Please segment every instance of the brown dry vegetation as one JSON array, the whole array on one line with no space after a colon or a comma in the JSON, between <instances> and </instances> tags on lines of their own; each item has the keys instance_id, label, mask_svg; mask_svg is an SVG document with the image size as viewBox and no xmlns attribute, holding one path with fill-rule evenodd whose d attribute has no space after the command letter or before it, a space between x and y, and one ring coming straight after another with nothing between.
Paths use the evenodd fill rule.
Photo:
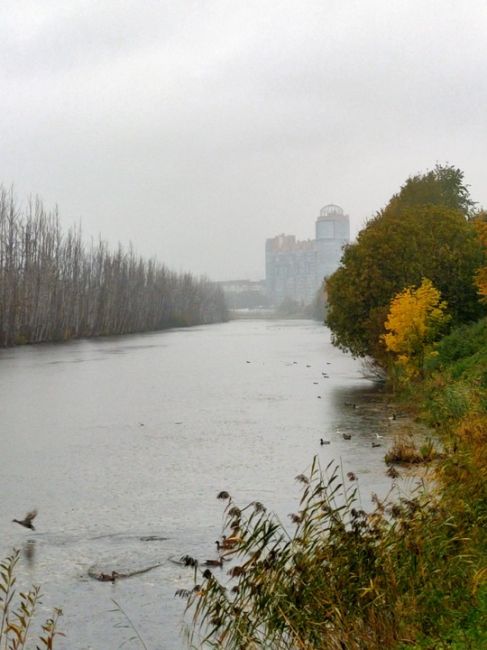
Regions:
<instances>
[{"instance_id":1,"label":"brown dry vegetation","mask_svg":"<svg viewBox=\"0 0 487 650\"><path fill-rule=\"evenodd\" d=\"M291 530L271 514L252 504L236 509L231 497L227 502L226 534L239 534L239 543L224 553L233 562L230 574L222 580L211 572L195 572L195 588L186 592L188 612L192 615L191 640L195 645L233 650L268 648L274 650L375 650L379 648L400 650L477 650L487 646L487 348L486 344L487 320L449 335L438 347L438 356L423 380L405 388L401 396L405 404L435 430L444 450L439 456L436 444L414 445L407 434L393 448L390 459L417 463L434 460L426 489L411 496L382 501L376 497L374 511L365 513L356 500L357 482L332 465L322 469L315 460L309 474L297 477L302 488L300 503L291 518Z\"/></svg>"},{"instance_id":2,"label":"brown dry vegetation","mask_svg":"<svg viewBox=\"0 0 487 650\"><path fill-rule=\"evenodd\" d=\"M396 436L392 445L385 455L385 462L389 464L391 463L410 464L428 463L434 460L437 460L442 457L442 453L438 451L433 443L430 439L425 441L419 448L410 433Z\"/></svg>"}]
</instances>

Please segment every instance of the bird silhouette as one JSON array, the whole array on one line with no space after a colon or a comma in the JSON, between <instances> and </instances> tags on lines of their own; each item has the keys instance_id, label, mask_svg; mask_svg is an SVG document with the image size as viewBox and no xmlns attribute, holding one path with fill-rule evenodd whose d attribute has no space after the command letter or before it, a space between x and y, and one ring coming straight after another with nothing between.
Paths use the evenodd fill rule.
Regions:
<instances>
[{"instance_id":1,"label":"bird silhouette","mask_svg":"<svg viewBox=\"0 0 487 650\"><path fill-rule=\"evenodd\" d=\"M330 441L328 440L326 440L322 438L320 438L320 444L321 446L330 444Z\"/></svg>"},{"instance_id":2,"label":"bird silhouette","mask_svg":"<svg viewBox=\"0 0 487 650\"><path fill-rule=\"evenodd\" d=\"M351 440L352 437L351 434L345 433L343 433L342 436L344 440Z\"/></svg>"},{"instance_id":3,"label":"bird silhouette","mask_svg":"<svg viewBox=\"0 0 487 650\"><path fill-rule=\"evenodd\" d=\"M32 530L36 530L32 522L37 515L37 510L34 510L27 513L23 520L13 519L12 521Z\"/></svg>"}]
</instances>

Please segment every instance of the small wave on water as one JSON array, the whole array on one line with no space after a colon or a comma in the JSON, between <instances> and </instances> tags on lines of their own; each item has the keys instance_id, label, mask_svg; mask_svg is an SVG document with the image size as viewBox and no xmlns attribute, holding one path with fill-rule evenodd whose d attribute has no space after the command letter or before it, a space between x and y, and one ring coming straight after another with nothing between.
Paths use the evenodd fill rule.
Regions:
<instances>
[{"instance_id":1,"label":"small wave on water","mask_svg":"<svg viewBox=\"0 0 487 650\"><path fill-rule=\"evenodd\" d=\"M160 562L146 566L128 566L125 564L119 565L115 562L107 566L93 564L88 570L88 576L99 581L108 582L115 582L116 580L128 578L143 574L160 567L164 563Z\"/></svg>"},{"instance_id":2,"label":"small wave on water","mask_svg":"<svg viewBox=\"0 0 487 650\"><path fill-rule=\"evenodd\" d=\"M135 542L162 542L171 539L160 532L142 531L144 532L124 532L106 533L95 535L71 534L62 533L40 532L30 536L28 541L50 546L69 546L94 541L106 541L119 544L131 544Z\"/></svg>"}]
</instances>

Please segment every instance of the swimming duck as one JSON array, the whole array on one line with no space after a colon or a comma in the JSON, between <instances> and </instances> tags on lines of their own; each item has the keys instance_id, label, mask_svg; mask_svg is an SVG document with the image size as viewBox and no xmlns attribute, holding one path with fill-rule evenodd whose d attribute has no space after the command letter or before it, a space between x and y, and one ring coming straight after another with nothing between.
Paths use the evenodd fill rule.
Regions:
<instances>
[{"instance_id":1,"label":"swimming duck","mask_svg":"<svg viewBox=\"0 0 487 650\"><path fill-rule=\"evenodd\" d=\"M97 577L98 580L108 582L108 581L113 582L115 582L116 578L120 576L119 575L116 571L112 571L112 573L108 574L101 572Z\"/></svg>"},{"instance_id":2,"label":"swimming duck","mask_svg":"<svg viewBox=\"0 0 487 650\"><path fill-rule=\"evenodd\" d=\"M205 561L203 564L205 566L222 567L223 565L223 558L218 559L220 560L216 560L210 559Z\"/></svg>"},{"instance_id":3,"label":"swimming duck","mask_svg":"<svg viewBox=\"0 0 487 650\"><path fill-rule=\"evenodd\" d=\"M218 551L222 549L225 550L231 549L242 539L238 536L234 536L228 537L223 536L221 543L218 539L216 542L217 548Z\"/></svg>"}]
</instances>

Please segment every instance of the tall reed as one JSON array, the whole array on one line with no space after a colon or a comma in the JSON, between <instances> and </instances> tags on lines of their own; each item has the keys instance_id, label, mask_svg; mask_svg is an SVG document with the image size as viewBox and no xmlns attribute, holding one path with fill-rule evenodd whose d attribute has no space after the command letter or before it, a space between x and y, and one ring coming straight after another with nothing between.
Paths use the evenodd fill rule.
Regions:
<instances>
[{"instance_id":1,"label":"tall reed","mask_svg":"<svg viewBox=\"0 0 487 650\"><path fill-rule=\"evenodd\" d=\"M410 646L423 637L441 638L446 628L468 616L479 595L478 574L479 567L469 539L440 497L422 491L407 498L374 499L375 508L367 514L358 505L355 475L350 473L345 477L339 467L330 464L323 471L315 457L308 475L297 476L302 487L298 510L292 514L290 528L256 502L240 508L228 497L226 508L225 531L232 544L226 544L225 556L232 561L224 580L207 570L197 572L194 589L179 594L187 598L187 611L192 617L191 643L195 646L235 649L269 648L275 650L372 650Z\"/></svg>"},{"instance_id":2,"label":"tall reed","mask_svg":"<svg viewBox=\"0 0 487 650\"><path fill-rule=\"evenodd\" d=\"M0 650L22 650L36 641L43 644L35 648L43 647L50 650L54 647L55 636L65 636L57 628L58 620L62 613L61 609L55 609L52 617L48 618L41 626L41 632L33 633L32 629L37 607L40 602L40 590L39 586L34 586L27 592L16 593L16 583L15 570L19 557L19 551L15 550L4 560L0 562Z\"/></svg>"}]
</instances>

